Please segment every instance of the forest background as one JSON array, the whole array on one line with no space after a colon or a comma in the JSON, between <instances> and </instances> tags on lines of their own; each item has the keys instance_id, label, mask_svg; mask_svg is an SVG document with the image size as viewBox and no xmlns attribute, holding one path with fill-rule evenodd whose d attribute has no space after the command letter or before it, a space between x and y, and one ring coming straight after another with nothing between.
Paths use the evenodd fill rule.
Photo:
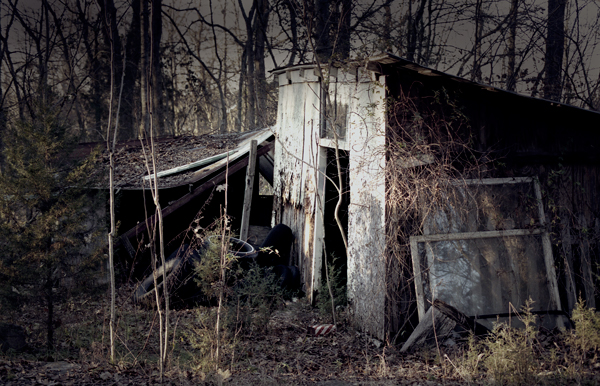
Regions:
<instances>
[{"instance_id":1,"label":"forest background","mask_svg":"<svg viewBox=\"0 0 600 386\"><path fill-rule=\"evenodd\" d=\"M594 0L223 0L0 0L0 219L0 278L3 282L0 299L20 295L14 272L27 272L21 281L41 286L43 292L23 293L23 297L43 293L46 306L47 346L50 351L56 326L53 309L59 264L75 261L70 273L75 278L85 267L72 257L80 247L81 208L90 207L84 188L93 165L87 163L75 169L67 168L65 157L77 143L104 141L110 145L111 120L118 121L118 140L191 134L239 132L275 125L278 81L268 72L273 69L318 60L325 65L343 65L346 60L358 60L386 51L428 67L496 87L593 110L600 110L600 2ZM93 268L100 256L96 255L84 262Z\"/></svg>"},{"instance_id":2,"label":"forest background","mask_svg":"<svg viewBox=\"0 0 600 386\"><path fill-rule=\"evenodd\" d=\"M230 0L224 1L146 0L2 0L0 4L0 65L2 130L16 120L25 121L34 117L39 106L50 106L81 142L102 141L108 117L111 89L111 42L114 48L113 67L119 76L124 67L124 78L119 134L119 140L141 138L148 106L141 101L151 92L153 129L157 135L173 135L244 131L275 124L277 84L268 70L295 64L311 62L317 57L325 64L367 57L385 50L422 65L497 87L594 110L600 110L600 3L595 0L359 0ZM113 94L117 95L119 82L113 82Z\"/></svg>"}]
</instances>

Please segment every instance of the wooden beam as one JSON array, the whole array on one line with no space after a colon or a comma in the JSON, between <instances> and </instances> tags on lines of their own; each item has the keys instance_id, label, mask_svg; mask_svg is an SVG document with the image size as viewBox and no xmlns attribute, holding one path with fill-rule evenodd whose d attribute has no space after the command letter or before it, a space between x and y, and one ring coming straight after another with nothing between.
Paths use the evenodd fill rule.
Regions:
<instances>
[{"instance_id":1,"label":"wooden beam","mask_svg":"<svg viewBox=\"0 0 600 386\"><path fill-rule=\"evenodd\" d=\"M176 201L162 210L162 216L165 218L172 213L186 205L195 198L203 193L207 190L215 187L224 181L226 173L230 175L246 167L248 163L248 157L246 156L227 168L223 165L223 169L216 175ZM126 232L125 232L119 240L122 240L122 237L131 238L146 230L146 221L142 221ZM260 148L257 152L257 157L268 153L274 145L274 141ZM149 222L152 223L155 215L149 216Z\"/></svg>"},{"instance_id":2,"label":"wooden beam","mask_svg":"<svg viewBox=\"0 0 600 386\"><path fill-rule=\"evenodd\" d=\"M543 234L544 230L540 228L534 228L530 229L521 229L503 230L491 231L469 232L440 234L417 236L411 236L410 239L414 239L417 242L426 242L431 241L435 242L444 241L467 240L478 239L504 237L523 236Z\"/></svg>"},{"instance_id":3,"label":"wooden beam","mask_svg":"<svg viewBox=\"0 0 600 386\"><path fill-rule=\"evenodd\" d=\"M187 179L184 183L185 184L195 183L205 178L221 168L223 168L228 161L227 159L223 159L216 162L215 163L193 173L191 177ZM229 163L232 163L243 157L248 153L250 145L250 140L245 141L237 149L238 151L229 159ZM254 137L259 145L269 140L273 135L271 131L266 131L262 134ZM265 145L265 147L269 147L269 151L275 142L273 141Z\"/></svg>"},{"instance_id":4,"label":"wooden beam","mask_svg":"<svg viewBox=\"0 0 600 386\"><path fill-rule=\"evenodd\" d=\"M469 317L450 305L440 300L436 299L402 347L400 352L414 351L420 349L426 349L443 343L448 338L452 338L456 335L466 338L470 332L477 336L483 336L489 334L490 331L484 326L476 322L473 318Z\"/></svg>"},{"instance_id":5,"label":"wooden beam","mask_svg":"<svg viewBox=\"0 0 600 386\"><path fill-rule=\"evenodd\" d=\"M257 153L257 141L252 139L249 152L249 158L246 176L246 182L244 199L241 223L240 235L240 239L244 241L247 240L249 223L253 193L253 189L255 177Z\"/></svg>"},{"instance_id":6,"label":"wooden beam","mask_svg":"<svg viewBox=\"0 0 600 386\"><path fill-rule=\"evenodd\" d=\"M238 151L236 150L238 149L223 153L210 157L201 160L185 165L162 171L157 173L157 177L162 177L170 175L176 174L195 169L208 165L225 158L229 155L231 155ZM143 176L144 180L149 180L154 178L154 174Z\"/></svg>"},{"instance_id":7,"label":"wooden beam","mask_svg":"<svg viewBox=\"0 0 600 386\"><path fill-rule=\"evenodd\" d=\"M273 182L274 168L274 161L270 153L258 158L258 165L260 172L269 183L269 184L273 185L274 181Z\"/></svg>"}]
</instances>

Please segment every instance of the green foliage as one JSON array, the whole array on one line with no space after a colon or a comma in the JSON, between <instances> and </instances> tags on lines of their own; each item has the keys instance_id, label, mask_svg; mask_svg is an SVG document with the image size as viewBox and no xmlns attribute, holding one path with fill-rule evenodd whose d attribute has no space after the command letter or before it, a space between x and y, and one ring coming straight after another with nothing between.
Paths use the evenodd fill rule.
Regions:
<instances>
[{"instance_id":1,"label":"green foliage","mask_svg":"<svg viewBox=\"0 0 600 386\"><path fill-rule=\"evenodd\" d=\"M244 326L248 332L248 328L263 330L271 314L279 305L283 303L284 291L278 286L277 279L270 268L263 268L253 264L248 270L242 270L237 263L236 257L230 253L225 253L225 284L224 290L226 297L226 306L232 319L237 320L238 326ZM221 246L210 243L203 254L201 262L195 266L195 279L205 296L210 299L216 298L221 284L220 275L220 264Z\"/></svg>"},{"instance_id":2,"label":"green foliage","mask_svg":"<svg viewBox=\"0 0 600 386\"><path fill-rule=\"evenodd\" d=\"M90 284L86 274L96 267L98 255L82 256L81 249L94 235L89 227L86 208L94 207L85 188L94 167L93 158L75 165L69 158L75 142L54 112L44 107L38 109L34 119L7 126L4 142L4 165L0 188L0 303L14 307L34 299L44 299L51 314L53 298L65 287L58 284L65 281L75 284L79 280Z\"/></svg>"},{"instance_id":3,"label":"green foliage","mask_svg":"<svg viewBox=\"0 0 600 386\"><path fill-rule=\"evenodd\" d=\"M345 273L346 272L345 265L338 264L339 258L332 257L332 263L328 263L328 271L331 285L331 289L333 294L335 307L345 307L347 304L347 281ZM331 296L325 278L323 278L318 294L316 305L322 314L332 314L332 309Z\"/></svg>"},{"instance_id":4,"label":"green foliage","mask_svg":"<svg viewBox=\"0 0 600 386\"><path fill-rule=\"evenodd\" d=\"M249 269L242 269L237 258L228 251L222 251L222 244L218 242L208 242L202 254L201 262L195 266L195 279L205 296L215 302L222 289L224 296L220 316L216 308L202 307L197 311L195 326L192 333L187 336L193 348L197 351L196 362L199 369L205 371L215 367L216 357L216 344L218 336L221 352L235 350L236 338L241 334L250 335L256 332L264 332L274 310L284 302L284 292L278 285L278 279L269 268L263 268L252 264ZM212 236L209 240L221 240ZM221 272L225 273L223 278ZM230 246L226 241L225 245Z\"/></svg>"},{"instance_id":5,"label":"green foliage","mask_svg":"<svg viewBox=\"0 0 600 386\"><path fill-rule=\"evenodd\" d=\"M240 280L238 280L234 288L234 296L232 299L236 312L236 319L245 327L245 332L260 331L265 331L271 315L276 309L284 303L285 292L278 286L278 278L273 273L270 268L262 268L254 264L250 269L244 272Z\"/></svg>"},{"instance_id":6,"label":"green foliage","mask_svg":"<svg viewBox=\"0 0 600 386\"><path fill-rule=\"evenodd\" d=\"M209 298L213 298L217 296L221 279L221 258L223 257L223 269L227 277L231 277L231 269L235 261L235 256L226 251L222 257L222 247L220 243L220 236L215 236L212 238L208 238L205 249L203 250L202 259L195 267L195 280L205 296Z\"/></svg>"}]
</instances>

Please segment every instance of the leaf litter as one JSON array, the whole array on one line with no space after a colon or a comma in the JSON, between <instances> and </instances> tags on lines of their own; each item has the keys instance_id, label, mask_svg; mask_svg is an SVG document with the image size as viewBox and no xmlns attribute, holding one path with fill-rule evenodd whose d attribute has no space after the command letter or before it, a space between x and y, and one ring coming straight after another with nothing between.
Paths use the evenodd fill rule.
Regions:
<instances>
[{"instance_id":1,"label":"leaf litter","mask_svg":"<svg viewBox=\"0 0 600 386\"><path fill-rule=\"evenodd\" d=\"M287 301L272 314L264 328L239 334L217 369L203 372L198 366L199 352L187 339L198 325L198 310L190 309L172 310L170 314L169 343L169 355L163 385L326 385L335 386L358 385L410 385L414 386L483 384L490 381L483 378L466 379L453 366L464 352L464 343L442 349L442 361L436 349L414 354L399 353L399 347L380 342L354 328L348 315L344 312L340 315L336 333L316 337L309 326L330 323L330 317L321 313L304 298L295 301ZM29 349L22 353L5 353L0 356L0 384L9 386L34 385L155 385L160 383L158 368L158 324L155 311L140 308L131 301L134 285L120 287L117 302L117 361L110 364L108 350L109 297L107 293L74 296L56 306L56 352L49 356L45 349L45 309L43 304L32 302L18 310L2 312L0 320L23 326L28 334ZM540 331L538 338L543 346L565 348L555 331ZM551 368L542 375L554 374Z\"/></svg>"}]
</instances>

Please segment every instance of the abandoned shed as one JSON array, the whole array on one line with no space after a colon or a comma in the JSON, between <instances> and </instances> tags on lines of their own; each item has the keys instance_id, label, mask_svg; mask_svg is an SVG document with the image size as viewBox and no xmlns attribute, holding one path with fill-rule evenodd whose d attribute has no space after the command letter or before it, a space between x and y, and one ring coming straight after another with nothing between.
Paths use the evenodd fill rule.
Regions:
<instances>
[{"instance_id":1,"label":"abandoned shed","mask_svg":"<svg viewBox=\"0 0 600 386\"><path fill-rule=\"evenodd\" d=\"M343 68L320 69L318 65L298 65L273 71L280 82L274 160L274 195L272 224L285 223L296 233L291 263L299 265L308 297L315 298L323 281L325 260L346 273L348 299L358 325L380 339L394 340L413 328L436 298L490 326L497 316L520 309L529 297L534 301L533 308L545 326L561 325L560 313L571 310L580 295L592 307L596 306L600 228L599 177L600 113L508 92L429 69L387 53Z\"/></svg>"}]
</instances>

